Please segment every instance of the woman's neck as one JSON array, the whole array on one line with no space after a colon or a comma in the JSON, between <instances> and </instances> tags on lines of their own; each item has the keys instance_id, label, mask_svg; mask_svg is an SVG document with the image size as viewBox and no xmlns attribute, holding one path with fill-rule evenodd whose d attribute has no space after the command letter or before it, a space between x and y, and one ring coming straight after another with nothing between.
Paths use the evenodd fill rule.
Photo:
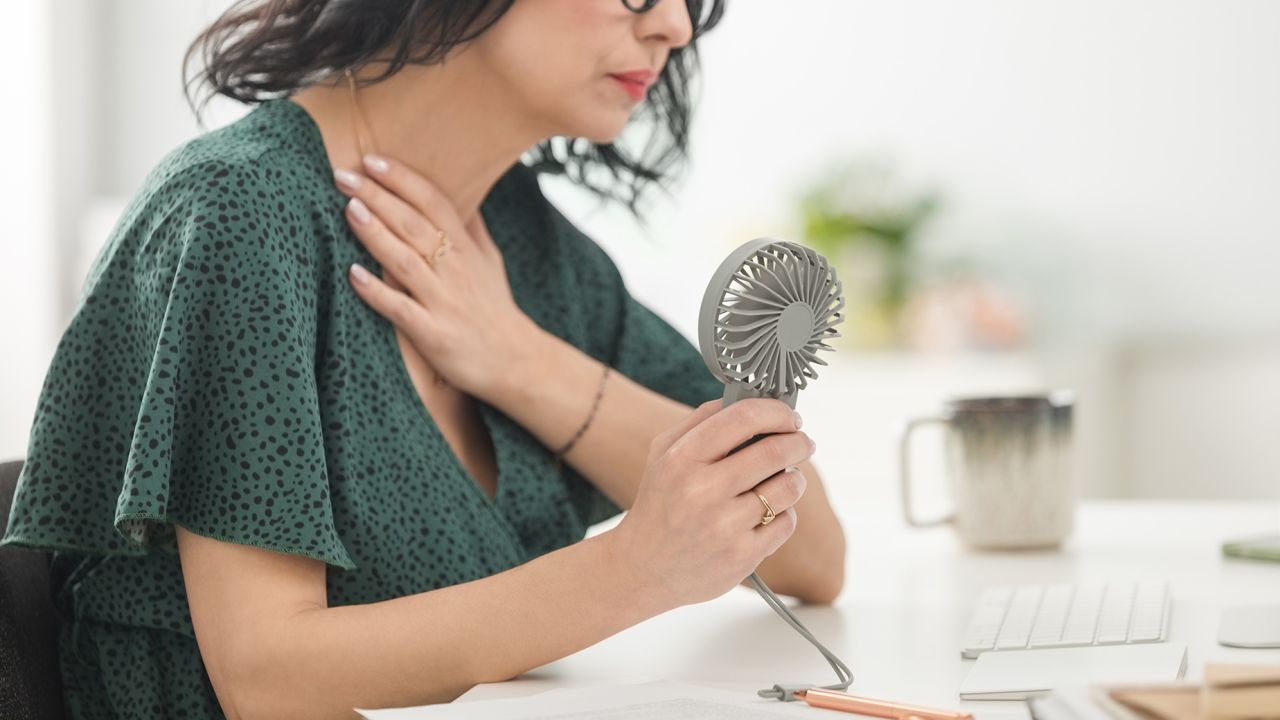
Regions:
<instances>
[{"instance_id":1,"label":"woman's neck","mask_svg":"<svg viewBox=\"0 0 1280 720\"><path fill-rule=\"evenodd\" d=\"M376 149L381 154L408 165L429 180L449 198L464 223L472 217L497 180L531 147L543 138L492 84L475 78L465 62L450 58L448 65L407 65L390 77L372 85L357 85L357 101ZM308 86L290 97L310 113L319 128L333 167L363 172L352 112L351 96L347 79L339 74L334 81ZM365 68L356 77L372 75L377 69Z\"/></svg>"}]
</instances>

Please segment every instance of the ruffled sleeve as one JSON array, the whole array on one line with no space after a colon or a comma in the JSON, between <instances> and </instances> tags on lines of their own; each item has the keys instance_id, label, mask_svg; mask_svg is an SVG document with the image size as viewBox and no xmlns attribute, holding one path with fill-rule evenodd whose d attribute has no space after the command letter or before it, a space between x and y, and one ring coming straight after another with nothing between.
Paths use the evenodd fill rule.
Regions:
<instances>
[{"instance_id":1,"label":"ruffled sleeve","mask_svg":"<svg viewBox=\"0 0 1280 720\"><path fill-rule=\"evenodd\" d=\"M216 539L314 558L347 570L355 567L334 526L315 367L319 296L316 239L305 232L308 211L303 203L293 203L267 166L248 159L236 162L211 161L177 171L134 200L94 264L73 317L57 347L42 388L4 542L39 548L134 556L156 550L175 552L174 524Z\"/></svg>"},{"instance_id":2,"label":"ruffled sleeve","mask_svg":"<svg viewBox=\"0 0 1280 720\"><path fill-rule=\"evenodd\" d=\"M575 267L581 294L589 311L590 331L587 352L639 384L692 407L723 396L724 387L707 368L696 346L679 331L630 293L616 265L603 249L552 208L553 225L559 227L560 240L574 246ZM621 513L621 509L587 480L567 466L572 478L572 497L587 525L595 524Z\"/></svg>"}]
</instances>

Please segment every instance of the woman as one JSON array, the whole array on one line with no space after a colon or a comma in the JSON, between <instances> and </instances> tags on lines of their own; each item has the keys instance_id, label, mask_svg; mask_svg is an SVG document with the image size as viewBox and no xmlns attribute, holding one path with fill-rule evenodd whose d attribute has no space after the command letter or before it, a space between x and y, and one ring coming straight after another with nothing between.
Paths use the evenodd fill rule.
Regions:
<instances>
[{"instance_id":1,"label":"woman","mask_svg":"<svg viewBox=\"0 0 1280 720\"><path fill-rule=\"evenodd\" d=\"M53 550L54 595L66 620L60 644L68 707L73 717L351 717L352 709L450 701L477 683L504 680L583 648L668 609L718 597L756 569L776 591L827 603L841 590L844 538L808 459L814 450L793 412L777 400L748 400L719 411L721 389L685 338L629 295L609 257L547 202L523 153L548 172L609 171L633 192L662 174L610 145L639 106L664 123L674 140L666 156L683 153L694 37L719 19L721 7L661 0L642 6L611 0L391 0L356 2L256 0L232 8L197 40L212 91L257 104L245 117L175 149L149 175L96 260L43 387L5 542ZM630 509L616 528L583 540L587 526ZM763 432L773 435L726 459L727 451Z\"/></svg>"}]
</instances>

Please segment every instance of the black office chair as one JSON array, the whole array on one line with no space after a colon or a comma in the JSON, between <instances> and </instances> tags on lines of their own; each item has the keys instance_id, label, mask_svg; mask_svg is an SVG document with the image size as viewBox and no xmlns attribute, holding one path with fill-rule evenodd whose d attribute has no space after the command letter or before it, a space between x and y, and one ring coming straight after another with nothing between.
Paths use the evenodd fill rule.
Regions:
<instances>
[{"instance_id":1,"label":"black office chair","mask_svg":"<svg viewBox=\"0 0 1280 720\"><path fill-rule=\"evenodd\" d=\"M49 557L47 553L7 545L0 547L0 718L16 720L65 720L65 715L58 657L58 637L60 618L49 592ZM6 527L17 480L23 460L0 463L0 529Z\"/></svg>"}]
</instances>

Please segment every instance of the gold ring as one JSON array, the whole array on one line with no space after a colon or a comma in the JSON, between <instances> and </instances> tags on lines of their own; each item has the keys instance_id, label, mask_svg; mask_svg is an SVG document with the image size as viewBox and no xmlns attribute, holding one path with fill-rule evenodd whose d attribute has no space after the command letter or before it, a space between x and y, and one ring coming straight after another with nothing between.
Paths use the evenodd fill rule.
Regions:
<instances>
[{"instance_id":1,"label":"gold ring","mask_svg":"<svg viewBox=\"0 0 1280 720\"><path fill-rule=\"evenodd\" d=\"M768 525L776 516L774 511L768 502L760 493L753 490L753 491L763 504L766 510L759 523L759 525Z\"/></svg>"},{"instance_id":2,"label":"gold ring","mask_svg":"<svg viewBox=\"0 0 1280 720\"><path fill-rule=\"evenodd\" d=\"M433 259L438 259L444 256L453 245L444 230L439 230L440 245L436 249L433 254Z\"/></svg>"}]
</instances>

